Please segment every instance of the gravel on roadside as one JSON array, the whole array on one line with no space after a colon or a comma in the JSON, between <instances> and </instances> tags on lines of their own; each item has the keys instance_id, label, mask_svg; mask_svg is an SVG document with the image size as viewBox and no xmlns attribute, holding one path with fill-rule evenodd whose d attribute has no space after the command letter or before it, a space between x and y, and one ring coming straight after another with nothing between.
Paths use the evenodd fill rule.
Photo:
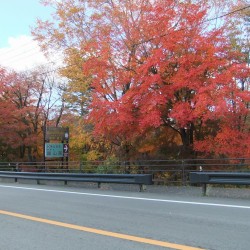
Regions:
<instances>
[{"instance_id":1,"label":"gravel on roadside","mask_svg":"<svg viewBox=\"0 0 250 250\"><path fill-rule=\"evenodd\" d=\"M188 185L184 186L150 185L147 185L149 186L146 186L146 190L143 192L150 193L154 193L163 194L165 193L169 195L188 196L202 197L202 187L192 186ZM207 196L210 197L220 197L233 198L250 199L250 188L236 187L221 187L217 186L207 185ZM110 184L101 184L101 189L106 190L129 191L139 191L139 189L138 185Z\"/></svg>"}]
</instances>

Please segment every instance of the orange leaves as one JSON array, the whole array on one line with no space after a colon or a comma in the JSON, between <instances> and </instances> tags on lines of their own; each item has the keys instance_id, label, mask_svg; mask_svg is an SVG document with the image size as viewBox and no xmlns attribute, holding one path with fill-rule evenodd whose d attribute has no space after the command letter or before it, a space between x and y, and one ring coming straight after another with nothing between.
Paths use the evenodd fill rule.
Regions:
<instances>
[{"instance_id":1,"label":"orange leaves","mask_svg":"<svg viewBox=\"0 0 250 250\"><path fill-rule=\"evenodd\" d=\"M249 100L249 69L241 61L242 55L237 53L230 48L230 40L225 36L223 28L217 30L210 27L206 17L208 5L203 1L196 4L191 1L161 0L156 1L140 0L107 1L103 0L69 1L60 1L57 7L61 11L54 26L47 29L41 23L36 36L39 40L39 34L47 34L42 42L49 44L57 43L62 49L71 47L79 52L80 59L83 64L83 76L88 80L91 105L89 109L88 119L94 127L94 134L105 136L111 141L115 138L133 143L138 136L163 126L168 126L182 137L183 148L192 147L193 142L200 143L200 150L206 151L205 143L212 150L213 137L218 135L217 142L225 145L222 135L229 135L229 129L242 132L243 126L250 127L246 122L249 111L247 107ZM204 142L210 132L211 140ZM87 12L87 6L91 6L91 11ZM72 55L67 54L71 59Z\"/></svg>"}]
</instances>

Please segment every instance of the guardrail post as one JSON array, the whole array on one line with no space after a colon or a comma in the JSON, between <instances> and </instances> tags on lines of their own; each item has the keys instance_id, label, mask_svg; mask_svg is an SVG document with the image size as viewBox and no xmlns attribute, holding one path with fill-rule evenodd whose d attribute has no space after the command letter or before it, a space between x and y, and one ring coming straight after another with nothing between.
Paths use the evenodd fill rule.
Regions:
<instances>
[{"instance_id":1,"label":"guardrail post","mask_svg":"<svg viewBox=\"0 0 250 250\"><path fill-rule=\"evenodd\" d=\"M207 195L207 184L202 184L202 195L205 196Z\"/></svg>"},{"instance_id":2,"label":"guardrail post","mask_svg":"<svg viewBox=\"0 0 250 250\"><path fill-rule=\"evenodd\" d=\"M146 185L142 184L139 184L139 191L142 192L146 190Z\"/></svg>"},{"instance_id":3,"label":"guardrail post","mask_svg":"<svg viewBox=\"0 0 250 250\"><path fill-rule=\"evenodd\" d=\"M186 184L185 171L185 162L186 161L182 160L182 166L181 164L182 168L182 185L185 186Z\"/></svg>"},{"instance_id":4,"label":"guardrail post","mask_svg":"<svg viewBox=\"0 0 250 250\"><path fill-rule=\"evenodd\" d=\"M81 160L79 166L79 171L82 172L83 170L83 164Z\"/></svg>"}]
</instances>

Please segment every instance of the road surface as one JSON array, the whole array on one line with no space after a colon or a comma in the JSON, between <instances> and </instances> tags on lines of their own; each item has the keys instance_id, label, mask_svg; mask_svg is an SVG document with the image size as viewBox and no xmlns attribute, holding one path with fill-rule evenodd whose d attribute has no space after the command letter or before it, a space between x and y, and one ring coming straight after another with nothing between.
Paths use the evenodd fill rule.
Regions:
<instances>
[{"instance_id":1,"label":"road surface","mask_svg":"<svg viewBox=\"0 0 250 250\"><path fill-rule=\"evenodd\" d=\"M35 250L60 250L73 250L86 249L90 250L117 249L125 250L132 249L172 249L195 250L201 249L222 250L245 250L250 249L249 233L250 229L250 200L244 199L233 199L213 197L181 196L166 193L130 192L92 189L58 186L41 186L33 185L0 183L0 224L1 228L0 245L0 250Z\"/></svg>"}]
</instances>

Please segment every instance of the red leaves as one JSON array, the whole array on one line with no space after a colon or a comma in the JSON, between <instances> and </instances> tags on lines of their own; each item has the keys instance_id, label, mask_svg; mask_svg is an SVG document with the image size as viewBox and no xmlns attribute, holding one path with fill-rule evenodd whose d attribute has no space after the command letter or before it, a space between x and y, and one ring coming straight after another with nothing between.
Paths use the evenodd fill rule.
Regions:
<instances>
[{"instance_id":1,"label":"red leaves","mask_svg":"<svg viewBox=\"0 0 250 250\"><path fill-rule=\"evenodd\" d=\"M185 127L189 124L195 121L196 117L194 112L192 108L189 103L185 102L178 102L180 103L176 103L170 113L170 118L174 119L176 124L179 125L177 126L183 128Z\"/></svg>"},{"instance_id":2,"label":"red leaves","mask_svg":"<svg viewBox=\"0 0 250 250\"><path fill-rule=\"evenodd\" d=\"M250 137L249 132L242 132L238 130L229 127L225 125L221 129L217 134L215 137L209 136L202 141L196 141L194 147L197 151L206 152L207 154L211 154L214 153L218 155L225 156L229 156L233 158L241 158L243 157L248 158L250 153Z\"/></svg>"},{"instance_id":3,"label":"red leaves","mask_svg":"<svg viewBox=\"0 0 250 250\"><path fill-rule=\"evenodd\" d=\"M34 134L32 134L34 124L32 122L30 116L36 112L38 108L33 105L34 96L32 96L32 89L34 89L34 86L29 85L23 81L23 80L18 74L1 71L0 74L0 87L1 91L0 100L0 130L1 142L8 144L8 146L13 148L17 148L21 145L36 145L37 141L36 142L37 136Z\"/></svg>"},{"instance_id":4,"label":"red leaves","mask_svg":"<svg viewBox=\"0 0 250 250\"><path fill-rule=\"evenodd\" d=\"M133 6L133 10L125 3L122 8L108 6L110 16L105 15L107 23L112 23L111 27L105 30L105 35L101 37L103 30L95 33L98 37L85 48L89 51L89 57L84 64L84 73L92 75L93 99L93 108L90 114L91 121L94 125L95 133L107 136L118 136L131 139L151 128L157 128L163 125L169 126L180 133L185 129L190 129L198 150L205 151L207 146L212 153L213 148L218 154L220 149L212 146L213 140L202 141L196 142L197 138L205 140L207 131L216 130L213 134L216 138L218 144L225 146L223 136L235 133L237 143L249 137L240 136L241 131L236 126L243 127L242 118L240 123L239 117L247 114L246 104L249 100L249 91L239 91L237 79L245 79L249 73L248 69L237 61L237 66L234 65L234 55L230 53L227 40L223 34L223 30L205 31L204 18L205 12L203 6L192 4L181 3L176 5L176 1L168 0L158 2L145 6ZM183 136L183 146L190 146L194 140L187 141ZM136 13L136 22L132 17ZM229 154L231 150L225 151Z\"/></svg>"}]
</instances>

